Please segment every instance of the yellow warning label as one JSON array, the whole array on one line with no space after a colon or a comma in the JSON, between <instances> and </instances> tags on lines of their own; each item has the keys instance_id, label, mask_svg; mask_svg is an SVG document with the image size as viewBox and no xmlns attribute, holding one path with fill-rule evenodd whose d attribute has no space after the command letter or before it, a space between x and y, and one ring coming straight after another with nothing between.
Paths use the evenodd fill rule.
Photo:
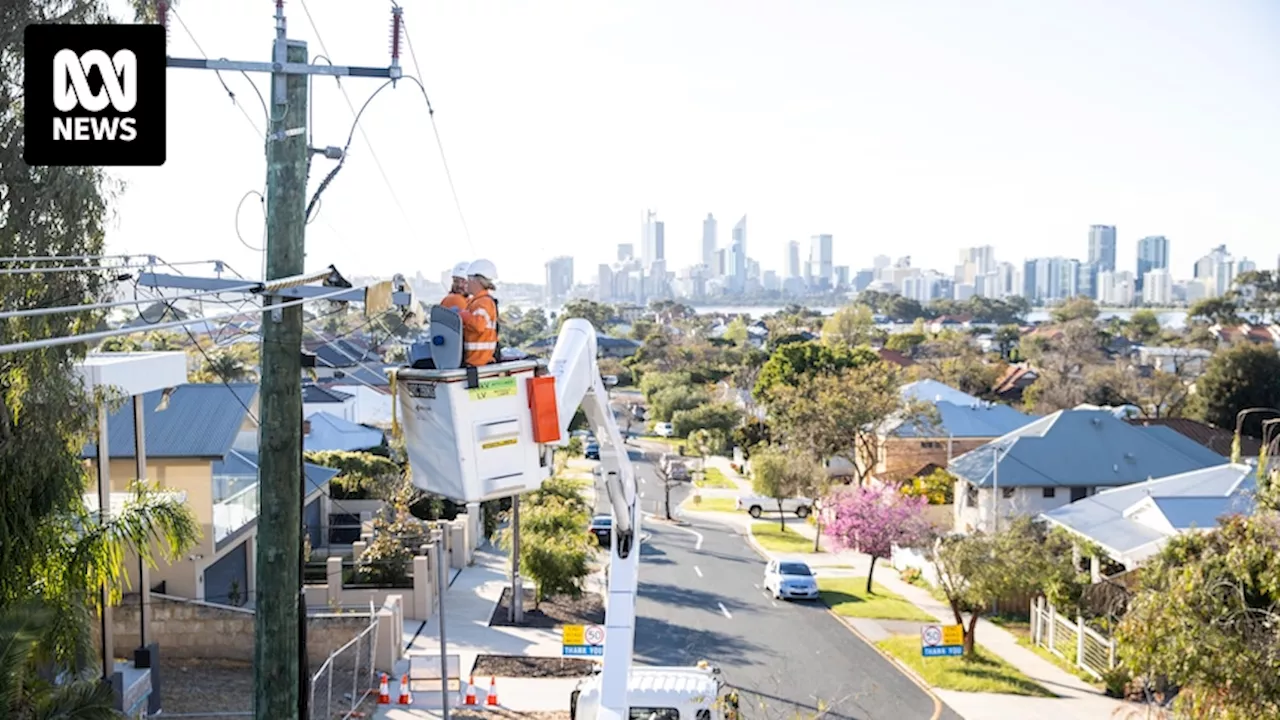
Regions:
<instances>
[{"instance_id":1,"label":"yellow warning label","mask_svg":"<svg viewBox=\"0 0 1280 720\"><path fill-rule=\"evenodd\" d=\"M481 380L478 387L469 389L468 393L471 400L484 400L502 397L515 396L517 392L516 379L511 377Z\"/></svg>"},{"instance_id":2,"label":"yellow warning label","mask_svg":"<svg viewBox=\"0 0 1280 720\"><path fill-rule=\"evenodd\" d=\"M517 444L518 440L517 438L510 438L506 439L492 441L482 444L482 449L492 449Z\"/></svg>"}]
</instances>

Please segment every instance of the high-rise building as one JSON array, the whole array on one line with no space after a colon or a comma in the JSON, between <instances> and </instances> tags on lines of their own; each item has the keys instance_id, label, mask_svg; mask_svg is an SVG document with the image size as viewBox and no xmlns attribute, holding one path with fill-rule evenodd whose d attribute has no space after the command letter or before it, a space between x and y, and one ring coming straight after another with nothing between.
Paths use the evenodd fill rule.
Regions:
<instances>
[{"instance_id":1,"label":"high-rise building","mask_svg":"<svg viewBox=\"0 0 1280 720\"><path fill-rule=\"evenodd\" d=\"M613 299L614 274L612 268L607 264L600 264L598 267L597 284L597 301L607 303Z\"/></svg>"},{"instance_id":2,"label":"high-rise building","mask_svg":"<svg viewBox=\"0 0 1280 720\"><path fill-rule=\"evenodd\" d=\"M789 241L786 263L785 279L800 277L801 273L800 252L799 241Z\"/></svg>"},{"instance_id":3,"label":"high-rise building","mask_svg":"<svg viewBox=\"0 0 1280 720\"><path fill-rule=\"evenodd\" d=\"M709 212L703 223L702 242L701 263L714 273L717 267L718 230L716 221L713 215Z\"/></svg>"},{"instance_id":4,"label":"high-rise building","mask_svg":"<svg viewBox=\"0 0 1280 720\"><path fill-rule=\"evenodd\" d=\"M729 287L735 291L740 292L744 289L747 277L746 271L747 249L747 218L745 214L733 228L730 249L731 264L726 273L730 278Z\"/></svg>"},{"instance_id":5,"label":"high-rise building","mask_svg":"<svg viewBox=\"0 0 1280 720\"><path fill-rule=\"evenodd\" d=\"M622 263L628 262L634 258L634 245L630 243L620 243L617 247L617 262Z\"/></svg>"},{"instance_id":6,"label":"high-rise building","mask_svg":"<svg viewBox=\"0 0 1280 720\"><path fill-rule=\"evenodd\" d=\"M1093 266L1099 271L1114 271L1116 266L1116 226L1098 225L1092 225L1089 230L1088 251L1088 264Z\"/></svg>"},{"instance_id":7,"label":"high-rise building","mask_svg":"<svg viewBox=\"0 0 1280 720\"><path fill-rule=\"evenodd\" d=\"M827 290L833 287L833 243L832 236L828 234L812 236L810 242L810 253L809 257L811 286L817 289Z\"/></svg>"},{"instance_id":8,"label":"high-rise building","mask_svg":"<svg viewBox=\"0 0 1280 720\"><path fill-rule=\"evenodd\" d=\"M561 256L552 259L546 263L546 279L545 294L549 304L554 304L564 301L573 287L574 282L573 261L572 256Z\"/></svg>"},{"instance_id":9,"label":"high-rise building","mask_svg":"<svg viewBox=\"0 0 1280 720\"><path fill-rule=\"evenodd\" d=\"M1144 278L1142 295L1144 304L1152 306L1168 306L1172 301L1172 279L1167 268L1149 270Z\"/></svg>"},{"instance_id":10,"label":"high-rise building","mask_svg":"<svg viewBox=\"0 0 1280 720\"><path fill-rule=\"evenodd\" d=\"M1197 261L1194 267L1194 278L1205 284L1205 297L1217 297L1225 294L1231 287L1237 273L1237 265L1235 260L1227 251L1225 245L1219 245Z\"/></svg>"},{"instance_id":11,"label":"high-rise building","mask_svg":"<svg viewBox=\"0 0 1280 720\"><path fill-rule=\"evenodd\" d=\"M1135 288L1136 282L1133 274L1127 271L1102 271L1097 274L1097 300L1101 305L1120 307L1128 307L1132 305L1136 296Z\"/></svg>"},{"instance_id":12,"label":"high-rise building","mask_svg":"<svg viewBox=\"0 0 1280 720\"><path fill-rule=\"evenodd\" d=\"M1137 256L1136 275L1137 289L1141 291L1146 273L1156 269L1165 269L1169 267L1169 242L1165 236L1148 236L1140 239L1137 244Z\"/></svg>"},{"instance_id":13,"label":"high-rise building","mask_svg":"<svg viewBox=\"0 0 1280 720\"><path fill-rule=\"evenodd\" d=\"M663 223L657 219L656 211L647 210L642 218L641 237L641 259L643 267L647 272L650 266L656 261L664 259L664 232Z\"/></svg>"}]
</instances>

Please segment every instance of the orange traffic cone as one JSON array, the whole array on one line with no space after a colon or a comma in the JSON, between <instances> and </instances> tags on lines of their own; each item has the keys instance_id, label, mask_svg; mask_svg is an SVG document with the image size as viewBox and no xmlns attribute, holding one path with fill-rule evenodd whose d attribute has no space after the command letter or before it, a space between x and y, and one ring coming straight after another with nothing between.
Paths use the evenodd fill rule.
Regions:
<instances>
[{"instance_id":1,"label":"orange traffic cone","mask_svg":"<svg viewBox=\"0 0 1280 720\"><path fill-rule=\"evenodd\" d=\"M398 700L398 705L408 705L412 703L412 698L410 690L409 678L408 674L403 674L400 683L400 688Z\"/></svg>"},{"instance_id":2,"label":"orange traffic cone","mask_svg":"<svg viewBox=\"0 0 1280 720\"><path fill-rule=\"evenodd\" d=\"M486 705L491 706L495 706L499 705L496 687L496 677L491 676L491 684L486 700Z\"/></svg>"},{"instance_id":3,"label":"orange traffic cone","mask_svg":"<svg viewBox=\"0 0 1280 720\"><path fill-rule=\"evenodd\" d=\"M383 705L390 704L388 677L386 673L382 673L379 690L378 704Z\"/></svg>"},{"instance_id":4,"label":"orange traffic cone","mask_svg":"<svg viewBox=\"0 0 1280 720\"><path fill-rule=\"evenodd\" d=\"M477 701L474 681L474 677L472 674L466 686L466 692L464 701L464 705L471 706L477 705Z\"/></svg>"}]
</instances>

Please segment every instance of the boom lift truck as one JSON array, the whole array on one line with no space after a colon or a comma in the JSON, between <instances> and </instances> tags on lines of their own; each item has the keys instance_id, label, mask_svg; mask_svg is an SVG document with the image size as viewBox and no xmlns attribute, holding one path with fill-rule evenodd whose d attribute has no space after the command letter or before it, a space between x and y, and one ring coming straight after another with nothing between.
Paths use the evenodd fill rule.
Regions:
<instances>
[{"instance_id":1,"label":"boom lift truck","mask_svg":"<svg viewBox=\"0 0 1280 720\"><path fill-rule=\"evenodd\" d=\"M597 364L596 329L584 318L565 321L549 362L514 360L477 368L461 368L461 328L456 313L438 309L431 314L430 347L436 370L403 369L396 372L393 384L414 483L420 488L460 502L472 503L512 496L538 489L552 471L554 448L566 444L569 424L580 406L598 437L604 480L613 517L604 650L601 671L584 679L568 700L575 720L713 720L737 716L736 695L721 701L727 690L718 670L703 661L694 667L632 667L641 519L634 471L609 404L606 387Z\"/></svg>"}]
</instances>

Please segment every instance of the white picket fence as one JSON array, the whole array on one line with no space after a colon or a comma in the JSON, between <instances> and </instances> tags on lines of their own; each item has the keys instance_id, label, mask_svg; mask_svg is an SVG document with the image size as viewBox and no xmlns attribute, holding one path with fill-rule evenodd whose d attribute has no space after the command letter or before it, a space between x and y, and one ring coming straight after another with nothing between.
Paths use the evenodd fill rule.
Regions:
<instances>
[{"instance_id":1,"label":"white picket fence","mask_svg":"<svg viewBox=\"0 0 1280 720\"><path fill-rule=\"evenodd\" d=\"M1031 603L1031 625L1032 639L1035 644L1074 664L1097 679L1102 679L1103 674L1116 667L1116 641L1086 626L1081 616L1071 618L1058 612L1041 596Z\"/></svg>"}]
</instances>

